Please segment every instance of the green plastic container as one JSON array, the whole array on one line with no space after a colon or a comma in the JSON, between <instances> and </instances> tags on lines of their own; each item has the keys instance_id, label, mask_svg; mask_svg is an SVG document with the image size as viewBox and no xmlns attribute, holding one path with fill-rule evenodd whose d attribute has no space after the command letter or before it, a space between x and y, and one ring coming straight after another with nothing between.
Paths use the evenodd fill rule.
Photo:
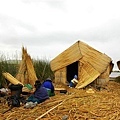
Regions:
<instances>
[{"instance_id":1,"label":"green plastic container","mask_svg":"<svg viewBox=\"0 0 120 120\"><path fill-rule=\"evenodd\" d=\"M30 84L25 84L24 86L28 88L30 90L32 90L32 85Z\"/></svg>"}]
</instances>

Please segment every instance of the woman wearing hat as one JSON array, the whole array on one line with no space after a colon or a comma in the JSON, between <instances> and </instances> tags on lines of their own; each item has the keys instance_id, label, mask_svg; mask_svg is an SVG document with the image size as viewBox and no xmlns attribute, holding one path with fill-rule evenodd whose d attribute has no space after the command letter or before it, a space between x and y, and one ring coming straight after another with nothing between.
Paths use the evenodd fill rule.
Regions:
<instances>
[{"instance_id":1,"label":"woman wearing hat","mask_svg":"<svg viewBox=\"0 0 120 120\"><path fill-rule=\"evenodd\" d=\"M54 86L51 79L49 78L47 78L42 84L42 86L46 88L49 96L54 96L55 95L54 90Z\"/></svg>"}]
</instances>

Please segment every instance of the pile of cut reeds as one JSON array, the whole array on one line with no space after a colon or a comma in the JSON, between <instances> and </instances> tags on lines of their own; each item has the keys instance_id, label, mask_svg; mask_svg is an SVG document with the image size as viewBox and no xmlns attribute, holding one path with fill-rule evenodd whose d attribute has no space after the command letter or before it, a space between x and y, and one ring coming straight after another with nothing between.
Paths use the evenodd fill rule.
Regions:
<instances>
[{"instance_id":1,"label":"pile of cut reeds","mask_svg":"<svg viewBox=\"0 0 120 120\"><path fill-rule=\"evenodd\" d=\"M113 81L109 81L107 85L104 89L100 91L96 90L93 87L94 93L86 93L87 89L80 89L80 90L73 88L67 88L67 94L62 94L57 92L55 96L54 96L42 103L37 105L37 106L32 109L25 109L24 106L18 107L20 108L14 108L10 111L9 111L4 114L1 113L7 108L5 103L3 108L3 102L0 103L0 118L7 119L28 120L61 120L66 116L67 116L67 120L119 120L120 118L120 94L119 92L120 88L120 84Z\"/></svg>"}]
</instances>

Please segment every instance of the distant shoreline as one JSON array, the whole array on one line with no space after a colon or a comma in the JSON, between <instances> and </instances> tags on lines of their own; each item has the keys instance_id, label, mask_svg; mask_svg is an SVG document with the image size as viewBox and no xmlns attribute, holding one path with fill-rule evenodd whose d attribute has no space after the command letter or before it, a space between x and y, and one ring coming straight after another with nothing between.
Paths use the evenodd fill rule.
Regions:
<instances>
[{"instance_id":1,"label":"distant shoreline","mask_svg":"<svg viewBox=\"0 0 120 120\"><path fill-rule=\"evenodd\" d=\"M111 71L114 72L120 72L119 70L113 70L115 71Z\"/></svg>"},{"instance_id":2,"label":"distant shoreline","mask_svg":"<svg viewBox=\"0 0 120 120\"><path fill-rule=\"evenodd\" d=\"M111 81L114 81L116 77L109 77L110 82Z\"/></svg>"},{"instance_id":3,"label":"distant shoreline","mask_svg":"<svg viewBox=\"0 0 120 120\"><path fill-rule=\"evenodd\" d=\"M110 79L115 79L116 77L120 76L120 71L112 71L110 75L109 74Z\"/></svg>"}]
</instances>

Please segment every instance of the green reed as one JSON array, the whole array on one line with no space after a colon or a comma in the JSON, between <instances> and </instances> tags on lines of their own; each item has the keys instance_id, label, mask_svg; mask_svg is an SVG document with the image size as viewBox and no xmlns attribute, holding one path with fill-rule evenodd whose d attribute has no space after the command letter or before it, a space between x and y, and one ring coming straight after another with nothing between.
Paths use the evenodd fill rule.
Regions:
<instances>
[{"instance_id":1,"label":"green reed","mask_svg":"<svg viewBox=\"0 0 120 120\"><path fill-rule=\"evenodd\" d=\"M4 76L1 74L4 72L8 72L13 76L15 77L17 73L19 68L20 60L16 58L17 59L12 60L14 59L9 59L2 55L1 57L0 55L0 88L4 86L8 85L9 81L7 80L5 80ZM37 78L41 80L42 81L49 77L53 80L54 79L54 75L50 67L50 61L45 59L46 60L36 59L38 60L34 59L31 61L33 61L33 65L36 73Z\"/></svg>"}]
</instances>

